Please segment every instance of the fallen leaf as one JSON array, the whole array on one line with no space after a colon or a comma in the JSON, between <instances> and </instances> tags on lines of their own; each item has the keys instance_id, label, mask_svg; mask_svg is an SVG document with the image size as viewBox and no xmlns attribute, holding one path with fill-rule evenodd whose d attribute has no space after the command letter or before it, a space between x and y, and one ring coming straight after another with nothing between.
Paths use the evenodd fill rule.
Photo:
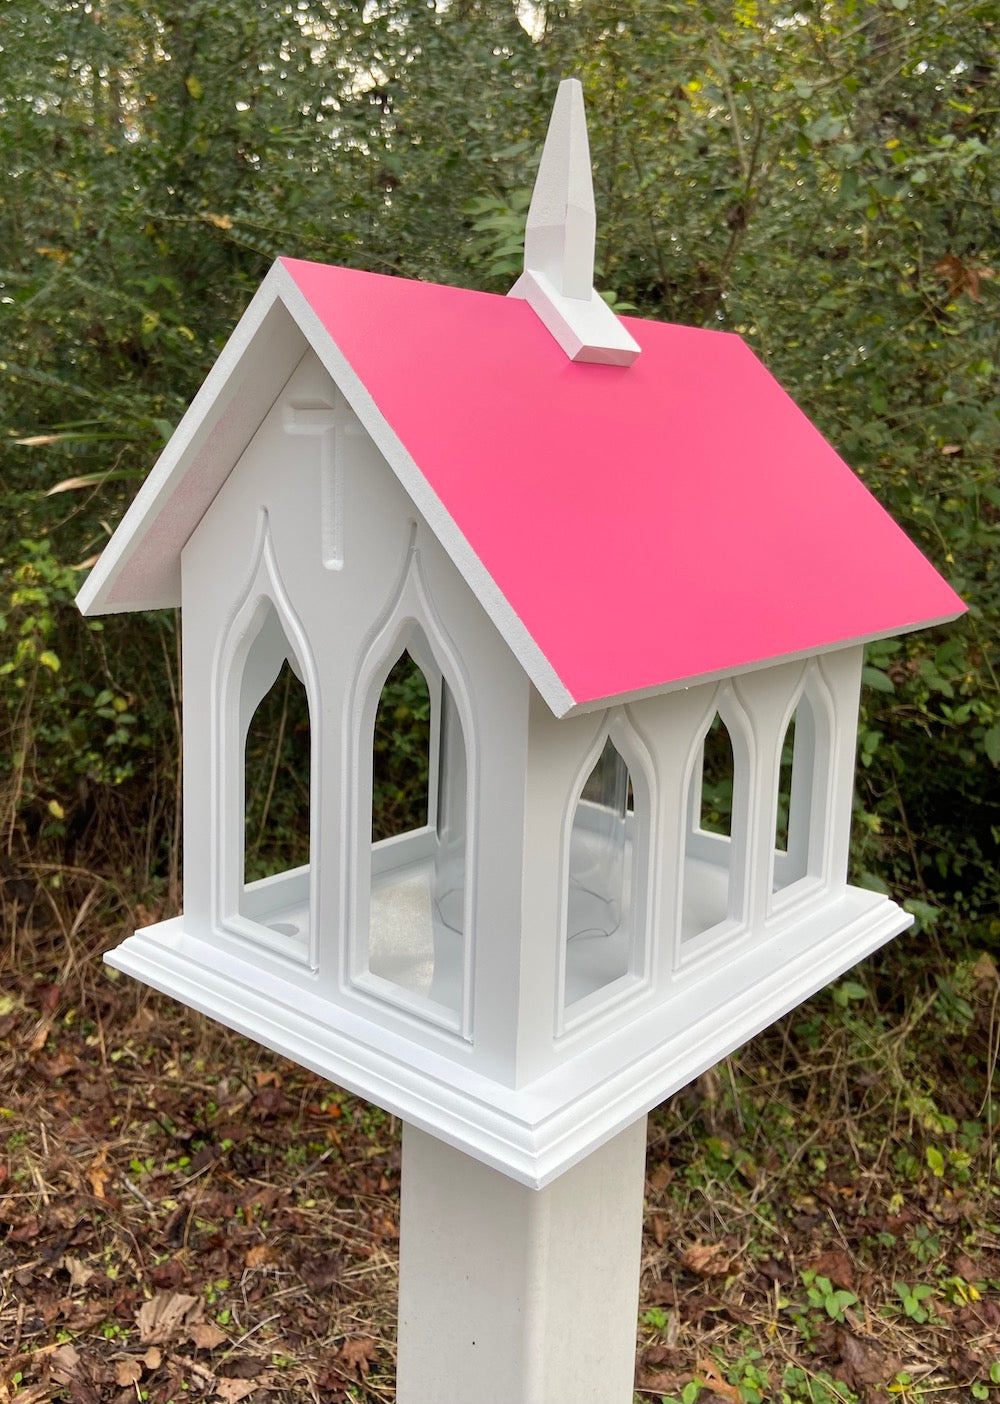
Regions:
<instances>
[{"instance_id":1,"label":"fallen leaf","mask_svg":"<svg viewBox=\"0 0 1000 1404\"><path fill-rule=\"evenodd\" d=\"M198 1349L211 1350L228 1340L226 1334L213 1323L203 1321L192 1326L189 1332L189 1338Z\"/></svg>"},{"instance_id":2,"label":"fallen leaf","mask_svg":"<svg viewBox=\"0 0 1000 1404\"><path fill-rule=\"evenodd\" d=\"M662 1247L667 1239L669 1226L667 1219L662 1215L656 1214L652 1216L650 1227L653 1237L658 1247Z\"/></svg>"},{"instance_id":3,"label":"fallen leaf","mask_svg":"<svg viewBox=\"0 0 1000 1404\"><path fill-rule=\"evenodd\" d=\"M836 1336L841 1358L839 1373L843 1376L845 1383L854 1388L884 1384L896 1373L900 1364L899 1360L890 1358L882 1348L873 1341L861 1338L848 1330L841 1328Z\"/></svg>"},{"instance_id":4,"label":"fallen leaf","mask_svg":"<svg viewBox=\"0 0 1000 1404\"><path fill-rule=\"evenodd\" d=\"M21 1242L26 1242L36 1237L41 1229L41 1223L38 1215L29 1215L8 1234L8 1241Z\"/></svg>"},{"instance_id":5,"label":"fallen leaf","mask_svg":"<svg viewBox=\"0 0 1000 1404\"><path fill-rule=\"evenodd\" d=\"M76 1056L68 1052L64 1052L50 1059L40 1059L37 1065L39 1069L48 1079L53 1081L71 1071L79 1070L80 1066L79 1061Z\"/></svg>"},{"instance_id":6,"label":"fallen leaf","mask_svg":"<svg viewBox=\"0 0 1000 1404\"><path fill-rule=\"evenodd\" d=\"M157 1347L153 1346L148 1349L142 1359L143 1363L149 1371L153 1371L159 1368L162 1363L163 1358L162 1353Z\"/></svg>"},{"instance_id":7,"label":"fallen leaf","mask_svg":"<svg viewBox=\"0 0 1000 1404\"><path fill-rule=\"evenodd\" d=\"M831 1249L810 1262L809 1266L816 1274L827 1277L834 1286L851 1292L855 1290L853 1264L845 1251L841 1249Z\"/></svg>"},{"instance_id":8,"label":"fallen leaf","mask_svg":"<svg viewBox=\"0 0 1000 1404\"><path fill-rule=\"evenodd\" d=\"M743 1396L738 1387L731 1384L720 1375L714 1363L706 1358L697 1360L698 1380L723 1399L734 1404L742 1404Z\"/></svg>"},{"instance_id":9,"label":"fallen leaf","mask_svg":"<svg viewBox=\"0 0 1000 1404\"><path fill-rule=\"evenodd\" d=\"M254 1114L264 1118L276 1117L283 1114L289 1110L290 1105L280 1085L260 1085L253 1099Z\"/></svg>"},{"instance_id":10,"label":"fallen leaf","mask_svg":"<svg viewBox=\"0 0 1000 1404\"><path fill-rule=\"evenodd\" d=\"M203 1319L204 1303L198 1298L187 1294L172 1292L160 1292L143 1304L135 1316L141 1343L162 1344L183 1332L188 1333Z\"/></svg>"},{"instance_id":11,"label":"fallen leaf","mask_svg":"<svg viewBox=\"0 0 1000 1404\"><path fill-rule=\"evenodd\" d=\"M60 1383L68 1383L78 1370L80 1363L80 1355L72 1344L63 1344L53 1351L49 1358L52 1371Z\"/></svg>"},{"instance_id":12,"label":"fallen leaf","mask_svg":"<svg viewBox=\"0 0 1000 1404\"><path fill-rule=\"evenodd\" d=\"M998 980L998 968L991 956L983 951L978 957L972 968L972 975L979 982L991 984Z\"/></svg>"},{"instance_id":13,"label":"fallen leaf","mask_svg":"<svg viewBox=\"0 0 1000 1404\"><path fill-rule=\"evenodd\" d=\"M733 1259L731 1250L725 1244L706 1244L697 1242L689 1247L682 1257L683 1265L690 1271L702 1276L726 1275L732 1267Z\"/></svg>"},{"instance_id":14,"label":"fallen leaf","mask_svg":"<svg viewBox=\"0 0 1000 1404\"><path fill-rule=\"evenodd\" d=\"M88 1266L81 1260L67 1255L61 1259L60 1266L69 1274L72 1287L85 1287L96 1274L96 1270Z\"/></svg>"},{"instance_id":15,"label":"fallen leaf","mask_svg":"<svg viewBox=\"0 0 1000 1404\"><path fill-rule=\"evenodd\" d=\"M982 1282L990 1275L981 1264L977 1264L966 1253L958 1252L952 1260L952 1271L967 1283Z\"/></svg>"},{"instance_id":16,"label":"fallen leaf","mask_svg":"<svg viewBox=\"0 0 1000 1404\"><path fill-rule=\"evenodd\" d=\"M227 1404L235 1404L260 1388L264 1382L260 1380L223 1379L216 1381L214 1388L217 1397L223 1400Z\"/></svg>"},{"instance_id":17,"label":"fallen leaf","mask_svg":"<svg viewBox=\"0 0 1000 1404\"><path fill-rule=\"evenodd\" d=\"M673 1178L673 1170L669 1162L663 1161L649 1175L648 1180L650 1187L655 1190L663 1190L670 1184Z\"/></svg>"},{"instance_id":18,"label":"fallen leaf","mask_svg":"<svg viewBox=\"0 0 1000 1404\"><path fill-rule=\"evenodd\" d=\"M88 1166L87 1175L94 1196L103 1201L106 1197L105 1188L109 1180L113 1178L114 1170L107 1165L107 1156L108 1146L104 1145L98 1155Z\"/></svg>"},{"instance_id":19,"label":"fallen leaf","mask_svg":"<svg viewBox=\"0 0 1000 1404\"><path fill-rule=\"evenodd\" d=\"M54 1021L54 1016L50 1014L40 1019L33 1035L28 1044L28 1051L32 1054L40 1052L46 1043Z\"/></svg>"},{"instance_id":20,"label":"fallen leaf","mask_svg":"<svg viewBox=\"0 0 1000 1404\"><path fill-rule=\"evenodd\" d=\"M263 1070L255 1072L254 1077L255 1085L259 1088L270 1086L281 1088L283 1084L282 1076L275 1070Z\"/></svg>"},{"instance_id":21,"label":"fallen leaf","mask_svg":"<svg viewBox=\"0 0 1000 1404\"><path fill-rule=\"evenodd\" d=\"M344 1364L351 1368L357 1369L362 1376L367 1375L370 1363L377 1358L378 1350L375 1340L369 1337L346 1338L338 1353Z\"/></svg>"},{"instance_id":22,"label":"fallen leaf","mask_svg":"<svg viewBox=\"0 0 1000 1404\"><path fill-rule=\"evenodd\" d=\"M250 1269L259 1268L275 1261L276 1255L274 1247L266 1243L260 1243L249 1247L245 1257L245 1266Z\"/></svg>"},{"instance_id":23,"label":"fallen leaf","mask_svg":"<svg viewBox=\"0 0 1000 1404\"><path fill-rule=\"evenodd\" d=\"M138 1359L119 1360L115 1366L116 1383L122 1387L136 1384L142 1379L143 1367Z\"/></svg>"}]
</instances>

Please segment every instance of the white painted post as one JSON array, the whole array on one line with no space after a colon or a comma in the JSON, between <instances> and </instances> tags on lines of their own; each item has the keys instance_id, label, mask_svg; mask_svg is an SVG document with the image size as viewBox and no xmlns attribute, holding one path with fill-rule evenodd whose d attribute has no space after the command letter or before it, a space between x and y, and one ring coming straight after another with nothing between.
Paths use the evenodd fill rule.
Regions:
<instances>
[{"instance_id":1,"label":"white painted post","mask_svg":"<svg viewBox=\"0 0 1000 1404\"><path fill-rule=\"evenodd\" d=\"M403 1129L397 1404L630 1404L633 1397L647 1119L642 1117L543 1189L535 1191L409 1125Z\"/></svg>"}]
</instances>

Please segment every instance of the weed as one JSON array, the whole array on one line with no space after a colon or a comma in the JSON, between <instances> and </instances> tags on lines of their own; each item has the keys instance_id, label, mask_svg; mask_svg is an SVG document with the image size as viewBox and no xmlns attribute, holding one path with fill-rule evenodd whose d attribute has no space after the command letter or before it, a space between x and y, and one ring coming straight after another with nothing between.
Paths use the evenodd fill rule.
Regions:
<instances>
[{"instance_id":1,"label":"weed","mask_svg":"<svg viewBox=\"0 0 1000 1404\"><path fill-rule=\"evenodd\" d=\"M809 1307L816 1310L823 1310L831 1320L842 1323L845 1319L844 1311L857 1304L858 1298L855 1293L843 1289L835 1288L829 1279L809 1270L801 1272L801 1279L807 1290L807 1299Z\"/></svg>"}]
</instances>

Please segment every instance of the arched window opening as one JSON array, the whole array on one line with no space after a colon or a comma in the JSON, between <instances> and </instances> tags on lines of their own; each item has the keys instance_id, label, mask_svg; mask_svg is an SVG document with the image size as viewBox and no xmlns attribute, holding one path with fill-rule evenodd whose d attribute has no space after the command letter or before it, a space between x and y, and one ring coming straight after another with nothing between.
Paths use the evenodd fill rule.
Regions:
<instances>
[{"instance_id":1,"label":"arched window opening","mask_svg":"<svg viewBox=\"0 0 1000 1404\"><path fill-rule=\"evenodd\" d=\"M779 772L772 891L779 894L810 873L810 856L814 848L812 831L814 791L818 783L817 766L819 759L816 710L805 693L800 699L787 727L782 747Z\"/></svg>"},{"instance_id":2,"label":"arched window opening","mask_svg":"<svg viewBox=\"0 0 1000 1404\"><path fill-rule=\"evenodd\" d=\"M466 753L463 732L454 699L423 638L413 637L385 678L376 710L372 746L372 832L368 948L368 970L407 996L430 1001L457 1015L462 1005L466 847Z\"/></svg>"},{"instance_id":3,"label":"arched window opening","mask_svg":"<svg viewBox=\"0 0 1000 1404\"><path fill-rule=\"evenodd\" d=\"M625 760L609 737L581 792L574 813L570 834L564 1002L567 1007L626 976L633 965L634 931L632 861L635 839L635 811L631 777Z\"/></svg>"},{"instance_id":4,"label":"arched window opening","mask_svg":"<svg viewBox=\"0 0 1000 1404\"><path fill-rule=\"evenodd\" d=\"M373 748L372 837L375 841L404 834L427 824L430 756L431 699L425 674L405 649L390 671L381 692L375 720Z\"/></svg>"},{"instance_id":5,"label":"arched window opening","mask_svg":"<svg viewBox=\"0 0 1000 1404\"><path fill-rule=\"evenodd\" d=\"M705 732L690 776L687 808L688 818L684 860L681 930L682 943L690 941L726 920L729 913L736 778L735 754L730 733L720 714L716 712Z\"/></svg>"},{"instance_id":6,"label":"arched window opening","mask_svg":"<svg viewBox=\"0 0 1000 1404\"><path fill-rule=\"evenodd\" d=\"M735 774L735 764L732 743L728 730L720 715L716 713L704 738L701 771L701 796L699 812L699 826L702 831L732 838L733 801Z\"/></svg>"},{"instance_id":7,"label":"arched window opening","mask_svg":"<svg viewBox=\"0 0 1000 1404\"><path fill-rule=\"evenodd\" d=\"M796 719L794 712L789 721L782 744L779 761L778 788L775 828L775 854L787 854L789 842L789 825L791 802Z\"/></svg>"},{"instance_id":8,"label":"arched window opening","mask_svg":"<svg viewBox=\"0 0 1000 1404\"><path fill-rule=\"evenodd\" d=\"M275 612L271 608L246 671L243 705L253 706L253 685L264 689L267 675L277 672L248 719L243 744L242 870L238 887L238 916L285 938L304 944L308 937L310 922L309 874L311 819L311 742L309 706L306 690L286 656L277 662L285 643Z\"/></svg>"}]
</instances>

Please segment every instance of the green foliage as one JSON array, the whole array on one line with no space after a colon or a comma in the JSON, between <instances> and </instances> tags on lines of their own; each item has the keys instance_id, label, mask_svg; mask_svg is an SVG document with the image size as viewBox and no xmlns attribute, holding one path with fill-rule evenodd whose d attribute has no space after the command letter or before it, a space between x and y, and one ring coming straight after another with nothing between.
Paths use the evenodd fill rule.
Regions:
<instances>
[{"instance_id":1,"label":"green foliage","mask_svg":"<svg viewBox=\"0 0 1000 1404\"><path fill-rule=\"evenodd\" d=\"M807 1269L801 1273L801 1278L806 1290L807 1303L809 1308L823 1311L832 1320L843 1323L845 1319L845 1311L859 1302L855 1293L843 1289L835 1288L828 1278Z\"/></svg>"},{"instance_id":2,"label":"green foliage","mask_svg":"<svg viewBox=\"0 0 1000 1404\"><path fill-rule=\"evenodd\" d=\"M552 0L520 8L509 0L244 5L243 0L122 0L112 7L54 0L6 14L0 41L1 492L0 571L4 840L9 852L106 834L108 818L140 848L123 865L146 879L176 875L176 650L172 621L79 621L70 602L85 562L99 550L274 256L280 252L505 292L518 269L524 210L557 77L575 71L586 88L598 210L598 281L622 308L741 333L970 604L961 623L870 646L860 730L855 870L867 884L911 895L922 933L1000 947L1000 552L998 278L997 14L994 0L866 0L650 5L640 0ZM390 742L405 769L422 750L420 702L404 690L375 746ZM391 833L411 802L383 749L376 796ZM286 801L272 799L258 853L298 823L304 776ZM262 806L267 776L250 786ZM294 720L281 745L302 734Z\"/></svg>"}]
</instances>

